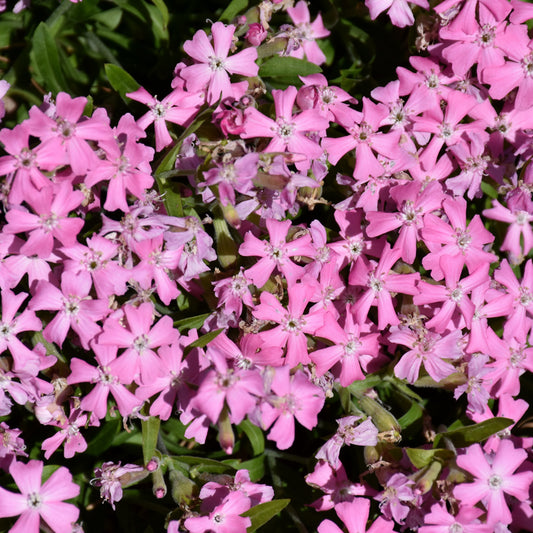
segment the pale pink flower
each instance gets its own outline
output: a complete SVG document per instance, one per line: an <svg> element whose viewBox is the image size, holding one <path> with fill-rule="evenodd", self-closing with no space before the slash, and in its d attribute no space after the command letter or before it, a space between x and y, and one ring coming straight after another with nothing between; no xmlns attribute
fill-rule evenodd
<svg viewBox="0 0 533 533"><path fill-rule="evenodd" d="M366 528L370 510L370 500L363 498L355 498L350 502L344 502L338 503L335 507L336 512L346 527L349 533L394 533L394 523L379 516L368 529ZM342 533L342 529L326 518L318 527L318 533Z"/></svg>
<svg viewBox="0 0 533 533"><path fill-rule="evenodd" d="M324 38L330 35L330 32L324 27L320 13L311 23L309 8L307 4L304 0L300 0L294 7L287 8L287 12L296 28L296 32L290 32L290 37L295 40L296 47L289 54L290 56L300 58L306 57L307 60L318 65L322 64L326 61L326 57L318 45L315 41L318 38Z"/></svg>
<svg viewBox="0 0 533 533"><path fill-rule="evenodd" d="M0 518L20 515L14 526L10 529L10 533L38 533L40 528L41 517L54 533L70 533L79 515L79 509L73 505L62 501L78 496L81 488L72 481L72 476L66 467L61 467L50 476L45 483L41 485L43 466L42 461L32 460L25 464L13 460L8 470L22 493L18 494L0 488Z"/></svg>
<svg viewBox="0 0 533 533"><path fill-rule="evenodd" d="M429 8L429 4L427 0L399 0L365 0L365 6L369 9L371 18L373 21L381 13L386 10L393 24L399 27L411 26L414 22L414 17L412 12L408 5L408 3L417 5L427 9Z"/></svg>
<svg viewBox="0 0 533 533"><path fill-rule="evenodd" d="M329 125L329 121L320 115L318 111L311 109L305 110L298 114L293 114L293 107L298 92L295 87L290 86L284 90L273 90L272 94L274 99L276 114L275 120L264 115L255 108L250 107L245 110L245 131L241 134L241 138L266 137L273 138L263 152L289 152L301 155L309 159L316 159L322 157L323 149L305 134L326 130Z"/></svg>
<svg viewBox="0 0 533 533"><path fill-rule="evenodd" d="M472 506L481 501L488 511L487 523L493 525L498 521L507 524L511 524L511 514L505 499L505 493L521 500L528 499L530 486L533 481L533 471L515 472L527 458L527 452L523 449L515 449L512 441L507 439L501 441L496 453L491 455L485 454L477 443L470 446L463 455L457 457L457 465L471 474L475 477L473 483L464 483L455 487L454 494L463 504Z"/></svg>
<svg viewBox="0 0 533 533"><path fill-rule="evenodd" d="M236 26L230 25L226 26L221 22L217 22L212 25L212 42L203 30L197 31L191 40L184 42L184 51L198 63L182 68L180 75L186 82L187 90L195 92L207 88L207 102L212 105L219 100L229 96L237 99L243 94L247 87L247 82L235 84L230 83L230 73L250 77L256 76L259 68L255 62L257 58L257 51L255 47L246 48L235 54L229 55Z"/></svg>
<svg viewBox="0 0 533 533"><path fill-rule="evenodd" d="M263 428L266 429L272 425L267 437L275 441L278 449L287 449L293 444L295 433L295 418L305 427L310 430L317 425L317 417L324 404L324 392L318 387L312 384L303 372L299 369L291 377L289 366L284 366L270 370L273 374L270 386L271 390L266 402L261 405L261 417Z"/></svg>

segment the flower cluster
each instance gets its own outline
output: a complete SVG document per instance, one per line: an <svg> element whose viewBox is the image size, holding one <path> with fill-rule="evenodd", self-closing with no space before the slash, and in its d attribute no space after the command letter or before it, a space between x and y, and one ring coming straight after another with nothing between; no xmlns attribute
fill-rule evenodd
<svg viewBox="0 0 533 533"><path fill-rule="evenodd" d="M25 405L45 438L40 445L45 458L74 458L88 449L87 436L123 417L125 426L142 426L138 465L104 461L91 483L113 508L129 487L152 476L154 496L169 503L168 532L245 533L258 509L275 508L274 491L239 464L180 454L218 433L219 445L227 455L243 453L235 433L271 440L270 458L292 447L302 434L321 434L307 483L322 494L311 506L318 511L334 510L348 531L531 531L532 440L504 431L527 411L523 380L533 369L533 245L532 96L533 49L526 23L533 11L521 1L444 0L432 12L433 37L424 56L411 56L411 68L397 67L397 78L358 102L320 73L300 77L301 85L269 90L260 75L264 57L307 59L305 64L322 65L327 59L315 40L329 35L319 14L313 22L306 2L266 1L231 24L216 22L184 43L185 60L176 66L169 94L160 100L141 86L126 95L149 108L139 119L125 113L114 126L102 106L87 113L88 99L59 92L12 129L0 129L3 212L0 240L0 416L0 468L11 476L21 494L0 488L0 517L19 517L10 531L38 532L41 519L54 532L81 530L78 506L64 502L81 492L63 465L41 485L43 461L26 460L26 436L15 421ZM386 9L393 23L402 27L415 22L407 2L366 0L372 20ZM420 395L421 386L436 389L462 410L456 421L436 416ZM182 429L179 443L164 439L166 422ZM292 23L273 29L272 13L284 10ZM337 533L340 527L327 518L318 525L319 533ZM428 9L426 0L410 2ZM148 146L153 123L154 148ZM0 99L8 88L0 82Z"/></svg>

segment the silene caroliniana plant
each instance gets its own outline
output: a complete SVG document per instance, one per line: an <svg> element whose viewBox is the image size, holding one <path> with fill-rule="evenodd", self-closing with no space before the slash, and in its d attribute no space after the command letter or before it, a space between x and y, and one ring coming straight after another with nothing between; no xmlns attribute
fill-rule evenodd
<svg viewBox="0 0 533 533"><path fill-rule="evenodd" d="M205 25L194 13L159 0L58 2L50 0L0 7L0 118L2 223L0 237L0 530L13 532L148 531L232 533L262 531L477 533L533 531L531 440L527 413L532 399L533 249L533 47L528 28L533 5L520 0L368 0L349 6L333 0L316 5L300 0L233 1L224 11L213 7ZM405 45L388 47L389 74L378 76L379 39ZM181 57L176 56L177 29L185 35Z"/></svg>

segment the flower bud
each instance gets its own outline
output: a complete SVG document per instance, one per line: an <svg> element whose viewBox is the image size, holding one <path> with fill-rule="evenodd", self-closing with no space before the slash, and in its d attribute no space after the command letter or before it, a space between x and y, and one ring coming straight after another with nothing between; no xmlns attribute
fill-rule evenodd
<svg viewBox="0 0 533 533"><path fill-rule="evenodd" d="M249 29L245 37L252 46L259 46L267 36L267 32L263 26L259 23L253 23L249 25Z"/></svg>

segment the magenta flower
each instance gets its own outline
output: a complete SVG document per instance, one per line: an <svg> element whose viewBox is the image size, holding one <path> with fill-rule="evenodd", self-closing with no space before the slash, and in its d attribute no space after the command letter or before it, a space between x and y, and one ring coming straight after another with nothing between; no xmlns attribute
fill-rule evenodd
<svg viewBox="0 0 533 533"><path fill-rule="evenodd" d="M61 242L64 246L71 246L76 242L76 238L84 223L83 219L76 217L69 217L70 212L77 208L83 202L83 192L74 190L69 182L61 182L43 187L40 191L34 190L33 194L24 199L31 206L35 214L21 208L10 209L6 214L7 224L4 228L4 232L14 234L24 232L30 232L24 244L21 248L21 253L28 255L36 254L43 259L47 259L53 251L54 243L54 238Z"/></svg>
<svg viewBox="0 0 533 533"><path fill-rule="evenodd" d="M10 533L39 533L41 517L54 533L70 533L79 515L79 511L74 505L66 503L62 500L77 497L80 491L79 486L72 481L72 476L66 467L61 467L52 474L45 483L41 485L43 466L42 461L32 460L25 464L13 460L9 469L10 473L20 490L21 494L15 494L0 487L0 517L10 517L20 515L14 526L10 529Z"/></svg>
<svg viewBox="0 0 533 533"><path fill-rule="evenodd" d="M488 455L483 452L479 444L475 444L469 447L465 454L457 457L457 465L473 475L475 479L472 483L464 483L455 487L454 494L463 504L473 506L481 501L488 511L487 522L492 525L499 521L505 524L511 524L511 514L505 499L505 493L523 501L528 499L530 486L533 481L533 471L515 472L526 459L528 453L523 449L515 449L511 440L502 440L495 455Z"/></svg>
<svg viewBox="0 0 533 533"><path fill-rule="evenodd" d="M418 529L418 533L449 533L454 531L468 533L493 533L494 530L492 526L481 523L478 517L483 514L482 510L477 508L468 506L460 507L458 512L455 516L449 513L443 505L435 504L431 507L431 512L424 517L424 521L425 525Z"/></svg>
<svg viewBox="0 0 533 533"><path fill-rule="evenodd" d="M30 310L44 310L57 311L56 315L46 326L43 333L46 340L62 345L70 328L76 332L83 347L88 350L88 344L102 329L97 323L109 313L108 301L101 299L92 299L89 295L92 285L91 276L77 276L71 272L65 271L61 278L61 290L51 283L44 281L40 281L29 305Z"/></svg>
<svg viewBox="0 0 533 533"><path fill-rule="evenodd" d="M222 98L230 96L237 100L243 94L247 86L247 81L242 84L231 84L229 74L236 74L249 77L257 76L258 68L255 62L257 58L257 50L253 47L247 48L233 55L228 57L232 42L235 26L231 25L226 26L221 22L216 22L212 27L212 43L203 30L197 31L191 40L184 42L184 51L198 63L181 69L180 75L186 82L187 89L194 92L202 90L207 87L207 100L210 105Z"/></svg>

